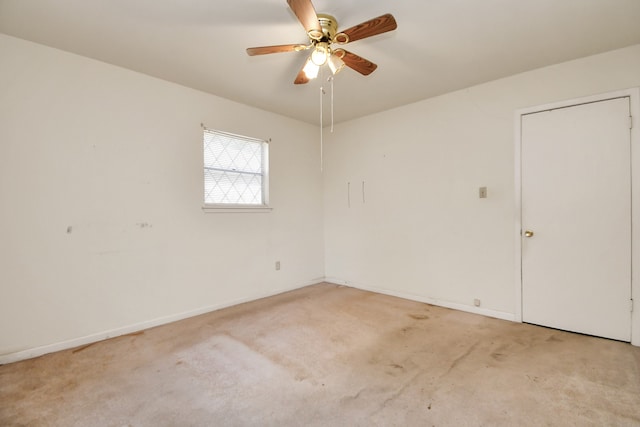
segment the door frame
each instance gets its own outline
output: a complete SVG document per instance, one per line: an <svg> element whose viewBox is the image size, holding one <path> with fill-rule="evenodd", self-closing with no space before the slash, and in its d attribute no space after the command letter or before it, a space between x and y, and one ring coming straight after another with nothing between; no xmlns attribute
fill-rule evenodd
<svg viewBox="0 0 640 427"><path fill-rule="evenodd" d="M633 118L633 125L630 131L631 137L631 186L632 232L631 297L634 301L634 308L631 314L631 345L640 346L640 276L640 213L640 147L636 147L640 142L640 87L622 90L524 108L515 111L514 120L514 165L515 211L514 238L515 258L514 263L515 321L522 323L522 239L521 235L522 225L521 157L521 149L522 137L521 120L523 115L619 98L630 97L630 113Z"/></svg>

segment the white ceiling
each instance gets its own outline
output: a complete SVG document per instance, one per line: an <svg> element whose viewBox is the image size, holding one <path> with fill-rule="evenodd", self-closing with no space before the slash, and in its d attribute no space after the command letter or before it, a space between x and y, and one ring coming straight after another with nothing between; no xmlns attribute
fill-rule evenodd
<svg viewBox="0 0 640 427"><path fill-rule="evenodd" d="M385 13L393 13L398 23L398 30L348 44L347 49L377 64L379 68L367 78L347 68L335 78L335 121L339 122L395 107L502 77L560 62L640 43L640 0L313 0L316 12L334 15L341 30ZM307 42L306 32L283 0L46 0L0 0L0 32L107 62L243 103L312 123L318 124L320 83L329 86L323 78L306 85L293 85L293 81L308 52L294 52L250 57L244 52L247 47Z"/></svg>

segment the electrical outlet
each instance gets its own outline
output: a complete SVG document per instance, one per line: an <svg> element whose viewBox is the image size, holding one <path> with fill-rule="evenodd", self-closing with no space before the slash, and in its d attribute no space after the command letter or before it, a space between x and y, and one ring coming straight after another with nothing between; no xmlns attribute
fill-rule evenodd
<svg viewBox="0 0 640 427"><path fill-rule="evenodd" d="M281 267L280 262L281 261L276 261L275 264L275 270L279 271Z"/></svg>
<svg viewBox="0 0 640 427"><path fill-rule="evenodd" d="M482 304L481 303L480 299L474 299L474 306L478 307Z"/></svg>

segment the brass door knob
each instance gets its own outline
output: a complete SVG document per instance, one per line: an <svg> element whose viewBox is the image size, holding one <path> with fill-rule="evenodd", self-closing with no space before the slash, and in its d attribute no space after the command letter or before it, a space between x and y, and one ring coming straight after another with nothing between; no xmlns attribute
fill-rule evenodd
<svg viewBox="0 0 640 427"><path fill-rule="evenodd" d="M534 234L534 232L529 230L527 230L524 232L524 236L528 238L533 236Z"/></svg>

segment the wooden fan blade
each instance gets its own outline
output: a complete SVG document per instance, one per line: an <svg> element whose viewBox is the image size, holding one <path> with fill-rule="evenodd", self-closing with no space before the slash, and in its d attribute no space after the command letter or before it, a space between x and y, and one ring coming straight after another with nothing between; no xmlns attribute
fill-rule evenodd
<svg viewBox="0 0 640 427"><path fill-rule="evenodd" d="M342 58L343 62L344 60L345 65L362 74L366 76L372 73L377 67L377 65L357 55L342 49L338 50L346 52Z"/></svg>
<svg viewBox="0 0 640 427"><path fill-rule="evenodd" d="M251 56L259 55L276 53L285 52L298 51L306 49L307 47L306 45L296 44L289 44L287 45L276 45L272 46L252 47L246 49L248 55Z"/></svg>
<svg viewBox="0 0 640 427"><path fill-rule="evenodd" d="M391 31L397 29L397 24L394 17L390 14L385 14L352 27L342 32L348 36L350 42L358 40Z"/></svg>
<svg viewBox="0 0 640 427"><path fill-rule="evenodd" d="M313 38L322 38L322 30L314 7L310 0L286 0L289 6L308 33L319 36Z"/></svg>
<svg viewBox="0 0 640 427"><path fill-rule="evenodd" d="M304 67L306 64L306 59L305 61L302 68L301 68L294 81L294 84L305 84L309 82L310 81L305 72L304 71Z"/></svg>

